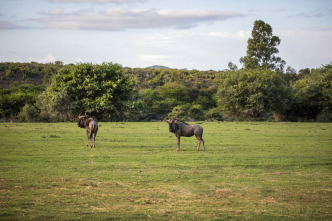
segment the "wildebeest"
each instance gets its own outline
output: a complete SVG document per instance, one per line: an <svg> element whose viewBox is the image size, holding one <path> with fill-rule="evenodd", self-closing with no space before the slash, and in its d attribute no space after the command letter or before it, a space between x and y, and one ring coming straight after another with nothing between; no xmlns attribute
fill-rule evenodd
<svg viewBox="0 0 332 221"><path fill-rule="evenodd" d="M98 128L98 123L94 119L90 117L85 113L85 115L81 115L81 113L78 117L79 119L78 123L78 127L84 128L86 129L87 137L87 147L88 145L89 141L89 137L90 139L91 148L94 147L95 149L95 139L97 134ZM92 145L92 137L94 133L93 142L93 146Z"/></svg>
<svg viewBox="0 0 332 221"><path fill-rule="evenodd" d="M188 124L184 122L176 120L166 120L167 123L168 121L169 127L169 132L170 132L174 133L177 138L177 151L181 150L180 149L180 136L190 137L194 135L195 135L198 141L197 150L198 152L199 150L201 143L203 143L203 151L205 151L205 147L203 138L202 137L203 133L203 129L202 127L198 125Z"/></svg>

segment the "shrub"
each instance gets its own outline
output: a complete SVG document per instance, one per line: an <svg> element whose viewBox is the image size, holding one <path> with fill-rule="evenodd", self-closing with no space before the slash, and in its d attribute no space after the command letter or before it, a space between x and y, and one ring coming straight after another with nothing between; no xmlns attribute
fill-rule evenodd
<svg viewBox="0 0 332 221"><path fill-rule="evenodd" d="M222 112L220 108L216 107L216 108L209 109L206 113L205 115L206 119L211 120L222 121L223 119L223 117Z"/></svg>
<svg viewBox="0 0 332 221"><path fill-rule="evenodd" d="M26 104L19 113L18 116L19 121L24 122L35 122L40 120L40 111L36 106L28 104Z"/></svg>
<svg viewBox="0 0 332 221"><path fill-rule="evenodd" d="M185 104L183 105L179 105L174 107L171 113L168 114L168 117L171 118L176 119L187 120L188 118L188 113L190 109L191 105L189 104Z"/></svg>

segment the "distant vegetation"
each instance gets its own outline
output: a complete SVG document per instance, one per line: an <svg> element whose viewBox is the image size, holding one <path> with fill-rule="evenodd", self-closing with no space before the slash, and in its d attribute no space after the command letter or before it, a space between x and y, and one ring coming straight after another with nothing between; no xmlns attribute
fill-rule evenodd
<svg viewBox="0 0 332 221"><path fill-rule="evenodd" d="M248 39L248 47L246 56L239 58L244 68L240 69L230 61L227 69L222 71L206 71L179 69L172 69L162 66L152 66L148 68L127 68L117 64L109 63L98 64L84 63L64 65L61 61L47 64L32 63L0 63L0 117L2 121L17 120L25 122L36 121L70 121L75 120L80 112L87 112L101 121L141 121L162 120L166 117L188 120L265 120L288 121L332 121L332 62L314 70L308 68L297 71L289 66L285 69L286 62L277 56L280 40L277 36L273 36L271 26L260 20L255 22L251 38Z"/></svg>
<svg viewBox="0 0 332 221"><path fill-rule="evenodd" d="M77 115L81 112L87 111L101 120L108 121L141 121L162 120L166 117L171 117L187 120L268 120L307 121L332 121L332 63L328 64L316 69L303 69L297 72L293 69L287 69L284 73L269 70L249 69L214 71L182 70L177 69L125 68L117 64L107 63L100 65L87 64L65 65L61 62L46 64L33 63L0 63L0 116L3 121L13 120L26 122L37 121L69 121L76 120Z"/></svg>

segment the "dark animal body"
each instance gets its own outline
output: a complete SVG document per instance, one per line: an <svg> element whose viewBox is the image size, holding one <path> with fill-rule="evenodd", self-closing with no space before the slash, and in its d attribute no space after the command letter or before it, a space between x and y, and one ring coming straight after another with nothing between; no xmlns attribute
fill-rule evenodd
<svg viewBox="0 0 332 221"><path fill-rule="evenodd" d="M201 143L203 143L203 151L205 151L205 146L204 141L202 137L203 133L203 129L202 127L198 125L188 124L187 123L176 120L167 120L167 121L169 124L169 132L170 132L174 133L177 138L177 151L181 150L180 149L180 138L181 136L190 137L194 135L195 135L198 141L197 150L198 152L199 150Z"/></svg>
<svg viewBox="0 0 332 221"><path fill-rule="evenodd" d="M95 140L98 130L98 125L97 121L96 121L92 118L85 114L86 115L81 115L81 113L78 117L79 119L78 123L78 127L84 128L86 129L87 137L87 147L89 143L89 138L90 140L91 149L93 146L95 149ZM93 145L92 142L92 136L93 138ZM93 135L94 133L94 137Z"/></svg>

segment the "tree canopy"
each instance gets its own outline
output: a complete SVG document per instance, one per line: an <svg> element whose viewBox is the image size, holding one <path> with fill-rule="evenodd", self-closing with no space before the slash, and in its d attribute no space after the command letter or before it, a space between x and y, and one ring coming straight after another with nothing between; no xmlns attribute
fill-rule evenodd
<svg viewBox="0 0 332 221"><path fill-rule="evenodd" d="M116 64L108 63L104 63L100 65L95 65L88 63L83 63L68 68L68 67L62 69L53 77L52 82L45 92L40 97L40 104L43 116L52 119L58 119L69 120L76 116L81 112L87 112L100 118L106 120L120 120L128 102L133 92L134 84L133 80L127 75L123 71L122 67Z"/></svg>
<svg viewBox="0 0 332 221"><path fill-rule="evenodd" d="M246 56L240 58L240 62L243 64L246 69L260 69L282 71L285 64L285 61L275 55L280 52L277 48L281 41L279 37L273 35L272 31L272 27L268 24L261 20L255 20L252 32L252 38L249 38L248 41Z"/></svg>
<svg viewBox="0 0 332 221"><path fill-rule="evenodd" d="M285 112L289 106L289 102L288 97L290 96L290 92L285 81L284 81L280 75L272 71L264 70L241 70L236 72L228 72L224 77L219 88L218 93L219 104L223 111L225 116L227 116L231 119L238 119L247 120L251 119L256 120L260 120L269 118L274 114L281 114Z"/></svg>

